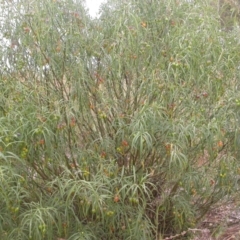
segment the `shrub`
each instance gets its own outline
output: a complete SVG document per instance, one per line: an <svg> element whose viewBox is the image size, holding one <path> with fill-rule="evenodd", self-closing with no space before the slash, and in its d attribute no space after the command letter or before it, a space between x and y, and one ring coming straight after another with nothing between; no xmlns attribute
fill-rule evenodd
<svg viewBox="0 0 240 240"><path fill-rule="evenodd" d="M6 18L2 27L5 38L9 38L10 45L2 49L2 67L1 80L0 145L1 149L0 180L0 227L1 239L51 239L55 237L69 239L151 239L180 232L196 225L213 204L236 191L239 171L238 150L239 135L238 130L239 95L238 90L239 65L238 42L234 32L223 32L215 8L206 1L182 2L172 0L152 1L110 1L102 7L102 16L97 20L90 19L79 1L35 1L29 4L19 1L12 18Z"/></svg>

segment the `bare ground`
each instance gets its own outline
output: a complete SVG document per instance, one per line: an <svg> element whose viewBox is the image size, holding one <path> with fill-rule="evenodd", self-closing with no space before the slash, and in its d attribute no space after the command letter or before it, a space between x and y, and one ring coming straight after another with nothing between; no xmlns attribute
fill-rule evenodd
<svg viewBox="0 0 240 240"><path fill-rule="evenodd" d="M236 239L240 240L240 205L239 201L235 200L224 202L219 205L214 207L200 224L196 230L192 229L195 236L192 240L231 240Z"/></svg>
<svg viewBox="0 0 240 240"><path fill-rule="evenodd" d="M203 220L197 227L193 229L189 229L179 234L165 238L164 240L202 240L240 240L240 201L235 199L236 200L231 200L222 202L216 206L213 206L212 208ZM192 238L189 238L189 234L191 234Z"/></svg>

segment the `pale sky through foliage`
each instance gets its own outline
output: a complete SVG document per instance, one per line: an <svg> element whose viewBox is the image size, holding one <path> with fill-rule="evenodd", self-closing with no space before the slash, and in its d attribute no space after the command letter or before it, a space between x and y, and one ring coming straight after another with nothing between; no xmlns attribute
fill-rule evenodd
<svg viewBox="0 0 240 240"><path fill-rule="evenodd" d="M92 17L96 17L98 13L100 5L107 0L86 0L86 5L89 10L89 12Z"/></svg>
<svg viewBox="0 0 240 240"><path fill-rule="evenodd" d="M98 17L98 12L101 4L107 1L108 0L85 0L86 6L86 7L88 10L91 17L94 18ZM0 47L2 47L10 44L10 42L6 39L4 39L0 31ZM4 18L3 13L0 7L0 23L3 18ZM1 8L1 4L0 6Z"/></svg>

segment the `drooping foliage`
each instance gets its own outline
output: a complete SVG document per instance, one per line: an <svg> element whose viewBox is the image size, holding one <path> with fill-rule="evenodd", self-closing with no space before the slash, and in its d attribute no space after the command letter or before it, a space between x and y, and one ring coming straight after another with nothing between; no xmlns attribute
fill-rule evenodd
<svg viewBox="0 0 240 240"><path fill-rule="evenodd" d="M18 1L14 9L4 2L5 21L1 24L5 47L1 49L0 144L0 209L0 239L52 239L56 237L66 239L154 239L179 233L197 224L213 205L227 196L232 196L236 190L239 171L239 97L239 41L235 32L224 32L215 6L207 1L179 1L175 0L123 1L110 0L102 6L102 13L99 19L91 19L84 10L82 2L76 1ZM5 15L11 9L13 17Z"/></svg>

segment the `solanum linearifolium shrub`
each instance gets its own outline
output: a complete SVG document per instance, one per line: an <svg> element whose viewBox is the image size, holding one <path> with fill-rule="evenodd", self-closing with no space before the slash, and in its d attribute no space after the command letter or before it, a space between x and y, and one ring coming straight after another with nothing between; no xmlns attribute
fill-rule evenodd
<svg viewBox="0 0 240 240"><path fill-rule="evenodd" d="M1 2L2 15L1 32L4 39L1 50L0 103L0 233L1 239L119 239L155 239L179 233L198 224L213 205L236 192L239 172L239 108L240 104L239 85L239 66L240 62L238 32L223 29L216 6L208 1L179 1L175 0L129 1L110 0L102 6L100 18L92 19L85 10L83 2L75 0L67 1L19 1L13 6L5 0Z"/></svg>

